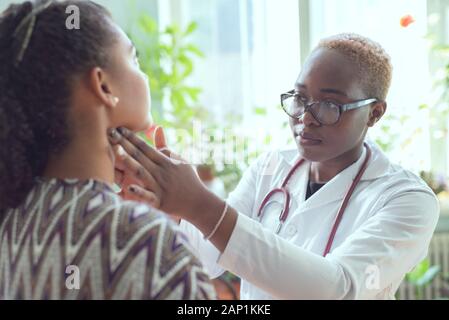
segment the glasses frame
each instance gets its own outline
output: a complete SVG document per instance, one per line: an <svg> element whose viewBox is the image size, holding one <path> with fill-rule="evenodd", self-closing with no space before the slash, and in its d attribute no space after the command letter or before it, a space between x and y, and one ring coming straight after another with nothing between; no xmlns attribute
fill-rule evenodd
<svg viewBox="0 0 449 320"><path fill-rule="evenodd" d="M333 123L323 123L319 120L317 118L312 109L311 108L316 104L324 101L314 101L309 103L305 103L304 109L304 113L300 115L296 116L292 115L287 111L285 105L284 107L284 102L286 99L294 97L299 95L294 91L296 90L292 90L286 93L281 94L281 104L282 108L287 115L294 119L300 119L307 111L311 111L310 112L316 121L323 125L333 125L339 122L343 113L347 111L352 110L369 105L376 102L379 102L379 100L375 98L371 98L358 101L346 104L340 104L333 102L332 103L338 107L339 111L338 119Z"/></svg>

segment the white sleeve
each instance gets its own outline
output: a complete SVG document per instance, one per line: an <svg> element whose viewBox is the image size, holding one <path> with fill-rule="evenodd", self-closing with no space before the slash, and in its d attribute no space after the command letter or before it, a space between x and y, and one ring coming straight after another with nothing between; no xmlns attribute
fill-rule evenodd
<svg viewBox="0 0 449 320"><path fill-rule="evenodd" d="M219 259L219 264L223 267L248 281L276 298L283 299L372 299L393 281L401 278L425 257L432 235L438 221L439 207L437 198L428 191L415 190L403 190L395 196L385 201L383 208L369 219L344 242L325 258L300 248L265 229L257 222L243 215L239 215L237 223L226 249ZM378 271L378 278L373 287L371 280L373 267Z"/></svg>
<svg viewBox="0 0 449 320"><path fill-rule="evenodd" d="M225 271L216 263L220 253L212 243L203 239L203 234L194 226L186 221L182 220L180 224L181 230L187 235L189 242L193 249L195 254L202 263L204 267L210 278L214 279L219 277Z"/></svg>
<svg viewBox="0 0 449 320"><path fill-rule="evenodd" d="M234 191L229 194L227 201L229 205L241 214L243 214L247 216L251 216L255 202L256 192L258 188L258 181L261 175L265 174L268 165L267 160L269 160L269 153L265 153L260 156L245 172L241 180Z"/></svg>
<svg viewBox="0 0 449 320"><path fill-rule="evenodd" d="M236 188L229 196L227 200L229 206L233 208L241 214L250 215L254 204L257 178L260 168L268 153L265 153L256 160L245 172L241 180ZM215 278L219 277L225 270L217 264L220 253L213 244L203 239L203 234L194 226L186 221L182 220L180 224L181 229L187 234L189 241L197 256L203 264L210 277Z"/></svg>

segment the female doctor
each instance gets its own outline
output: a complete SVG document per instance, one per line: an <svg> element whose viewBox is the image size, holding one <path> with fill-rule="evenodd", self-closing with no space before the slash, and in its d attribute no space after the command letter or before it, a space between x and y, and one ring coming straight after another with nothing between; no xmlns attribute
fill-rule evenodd
<svg viewBox="0 0 449 320"><path fill-rule="evenodd" d="M192 246L213 279L226 270L242 277L241 299L394 299L396 290L407 273L426 256L429 244L438 219L439 211L438 201L432 191L419 177L397 165L392 164L376 145L365 138L368 130L378 122L386 111L386 98L391 80L392 69L389 57L377 43L358 35L342 34L321 41L305 63L293 90L281 95L282 105L290 120L291 129L297 144L296 150L271 152L264 154L247 170L238 186L225 202L214 195L203 186L191 166L170 158L160 131L156 134L156 145L160 150L149 147L128 130L122 128L111 132L111 143L121 147L122 152L117 152L117 178L121 179L124 197L143 200L182 220L181 227L189 236Z"/></svg>

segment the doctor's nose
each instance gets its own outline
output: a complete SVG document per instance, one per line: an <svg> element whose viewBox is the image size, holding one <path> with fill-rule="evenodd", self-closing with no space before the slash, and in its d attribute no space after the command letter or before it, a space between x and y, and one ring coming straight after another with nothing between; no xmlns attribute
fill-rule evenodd
<svg viewBox="0 0 449 320"><path fill-rule="evenodd" d="M306 111L299 119L295 120L295 123L302 123L306 126L310 126L314 125L316 126L320 126L322 125L318 122L310 111Z"/></svg>

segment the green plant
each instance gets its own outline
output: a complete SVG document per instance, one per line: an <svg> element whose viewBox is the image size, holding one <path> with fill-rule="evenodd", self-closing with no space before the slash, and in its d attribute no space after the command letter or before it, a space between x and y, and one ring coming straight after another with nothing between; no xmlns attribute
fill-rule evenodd
<svg viewBox="0 0 449 320"><path fill-rule="evenodd" d="M233 129L241 123L241 119L231 114L219 125L213 121L211 116L207 110L199 104L199 98L202 91L200 87L190 86L189 81L195 66L195 59L203 58L204 54L195 44L190 41L190 37L197 30L197 24L193 21L184 30L175 24L171 25L160 31L156 21L146 14L139 16L137 27L128 32L138 51L142 70L148 75L152 94L153 115L155 123L162 126L168 134L182 132L188 136L176 137L177 140L183 137L184 141L169 141L176 148L185 148L196 139L200 139L194 131L193 125L194 121L200 122L204 130L199 134L205 134L209 137L205 142L210 150L216 150L223 147L224 140L215 138L220 136L219 131L225 131L232 136ZM213 168L216 175L223 180L227 191L231 190L241 178L242 170L240 164L234 163L221 166L214 162L213 155L211 151L204 164L209 165ZM150 138L145 137L150 144Z"/></svg>
<svg viewBox="0 0 449 320"><path fill-rule="evenodd" d="M413 142L416 136L422 133L422 128L412 128L410 131L404 132L404 128L410 127L411 118L408 114L402 115L388 114L384 116L380 125L380 134L376 136L375 141L380 147L384 152L389 152L398 148L405 148ZM420 105L414 112L418 112L428 108L427 105Z"/></svg>
<svg viewBox="0 0 449 320"><path fill-rule="evenodd" d="M219 164L218 167L215 163L215 175L223 181L227 192L234 190L248 166L255 161L263 149L268 149L273 142L273 138L270 131L258 133L257 141L253 141L257 137L241 137L236 129L236 125L242 123L242 119L234 115L230 115L226 118L224 131L230 134L225 135L232 138L232 141L210 140L211 144L216 144L217 149L226 142L231 144L233 150L228 150L235 154L235 160L231 163ZM262 107L254 107L252 114L254 123L261 121L269 116L266 108ZM284 130L288 125L288 119L286 116L286 120L278 124L273 124L274 130ZM255 150L251 149L251 144L257 143L260 148ZM289 134L286 139L286 142L292 142L292 135ZM279 112L282 112L281 106L278 106ZM210 159L210 163L213 164L213 159Z"/></svg>
<svg viewBox="0 0 449 320"><path fill-rule="evenodd" d="M415 295L417 300L422 300L424 297L424 291L427 286L432 283L432 282L440 272L441 269L440 266L430 266L430 259L425 259L414 268L411 272L406 275L406 281L413 285L415 289Z"/></svg>
<svg viewBox="0 0 449 320"><path fill-rule="evenodd" d="M209 116L207 110L199 105L199 96L202 90L197 87L189 85L189 80L194 69L194 59L204 57L203 53L197 46L190 42L190 37L198 27L194 21L184 29L175 24L171 25L160 31L157 22L145 13L139 17L137 27L129 32L131 38L135 44L139 53L142 70L149 76L150 87L152 92L153 115L156 123L168 129L184 129L192 135L191 125L194 118L204 120Z"/></svg>

